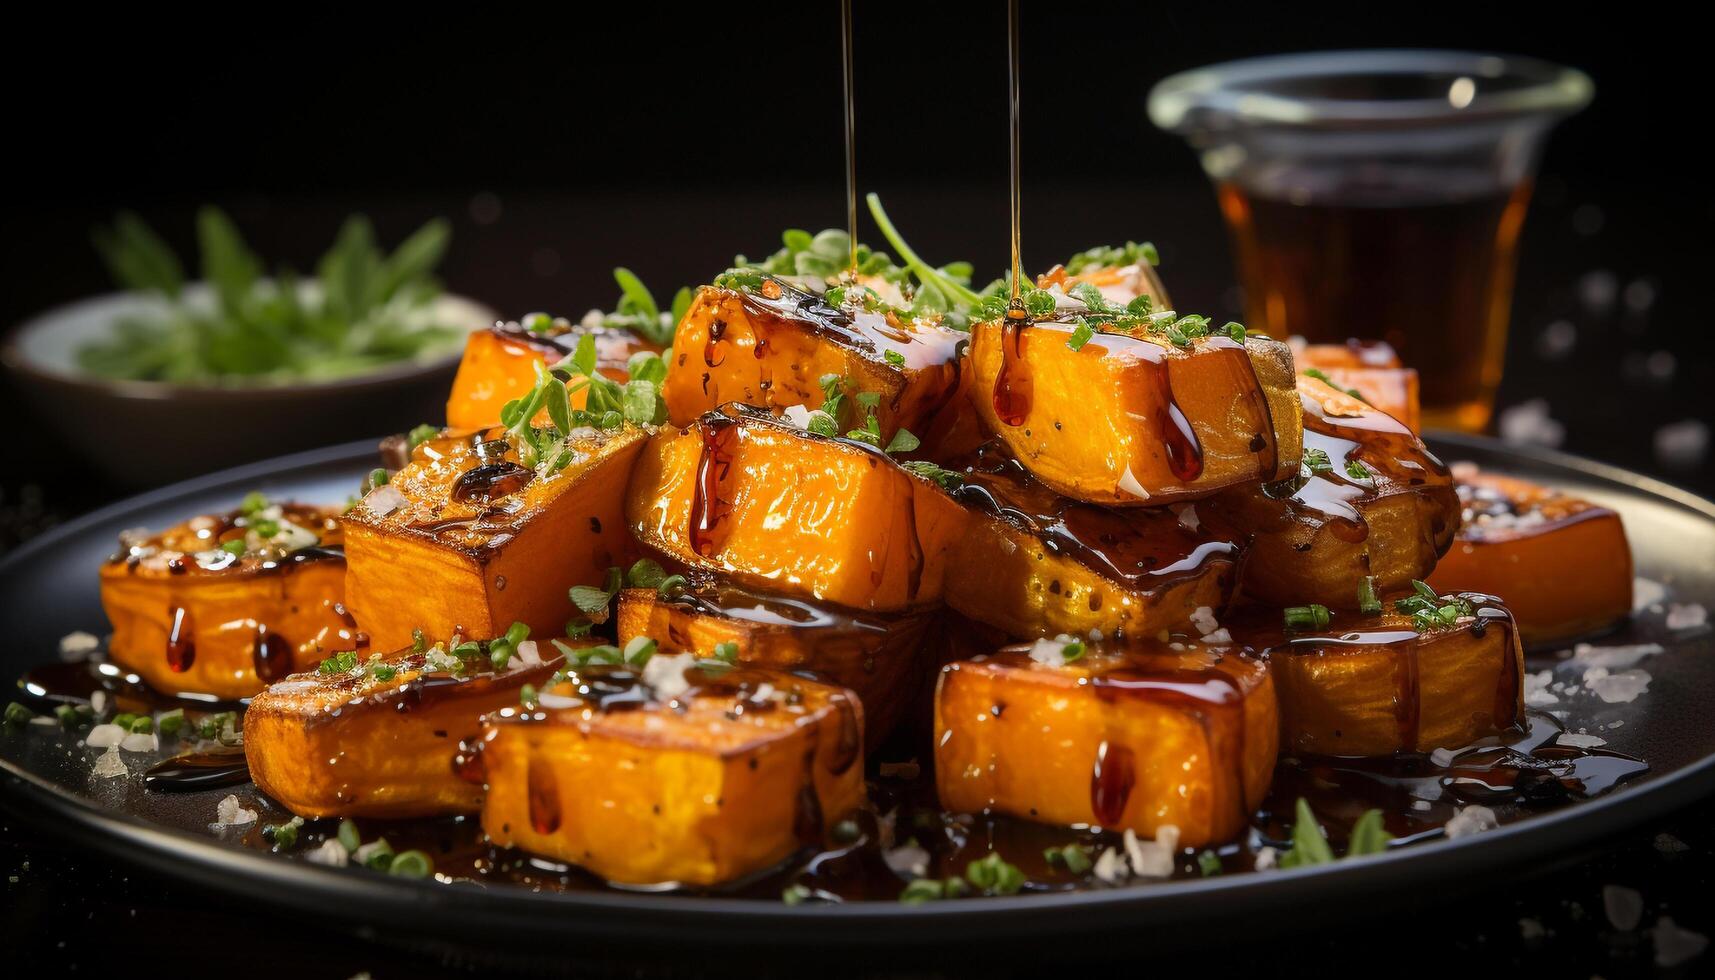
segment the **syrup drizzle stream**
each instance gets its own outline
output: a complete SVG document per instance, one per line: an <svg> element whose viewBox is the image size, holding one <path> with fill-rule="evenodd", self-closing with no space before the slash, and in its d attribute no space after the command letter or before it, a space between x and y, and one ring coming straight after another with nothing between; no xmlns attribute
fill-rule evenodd
<svg viewBox="0 0 1715 980"><path fill-rule="evenodd" d="M851 0L842 0L842 55L845 108L845 157L846 197L849 251L848 271L855 275L857 268L857 221L858 209L857 202L855 134L854 37Z"/></svg>
<svg viewBox="0 0 1715 980"><path fill-rule="evenodd" d="M700 421L703 444L697 470L690 515L688 537L693 550L700 556L711 557L717 549L713 536L717 527L730 511L731 503L720 499L721 482L726 478L735 454L731 442L739 436L736 422L723 416L711 415Z"/></svg>

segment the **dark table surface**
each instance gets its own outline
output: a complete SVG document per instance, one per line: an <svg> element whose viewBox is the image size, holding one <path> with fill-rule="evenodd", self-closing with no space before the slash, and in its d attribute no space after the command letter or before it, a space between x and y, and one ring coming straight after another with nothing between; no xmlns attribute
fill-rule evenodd
<svg viewBox="0 0 1715 980"><path fill-rule="evenodd" d="M1542 181L1525 232L1502 407L1541 400L1559 427L1559 446L1715 496L1715 460L1709 452L1673 452L1658 434L1664 427L1694 445L1714 419L1715 359L1699 313L1712 247L1678 229L1708 224L1710 205L1672 203L1660 187L1580 187L1549 176ZM1438 967L1481 975L1517 967L1553 977L1653 975L1676 927L1714 935L1715 801L1706 801L1584 854L1572 854L1501 891L1418 904L1408 920L1335 921L1309 935L1240 928L1223 948L1151 956L1147 940L1127 938L1123 959L1134 969L1336 975L1344 971ZM164 967L206 970L236 961L247 974L318 976L463 976L493 973L497 964L462 952L412 949L290 921L260 895L254 905L223 904L171 879L98 857L6 811L0 830L5 912L0 931L7 962L56 974ZM566 195L472 195L366 204L385 237L397 237L431 214L447 214L458 229L444 275L450 287L515 315L533 309L578 312L612 301L607 268L622 261L652 283L688 283L723 265L734 251L763 252L781 227L838 218L823 195L770 189L708 211L691 192ZM1217 215L1206 187L1188 182L1152 187L1090 187L1035 195L1027 208L1027 250L1060 255L1099 241L1152 237L1164 251L1166 275L1182 305L1227 317L1240 313ZM0 552L68 518L128 494L62 453L6 386L0 396L14 461L0 472ZM16 214L0 247L16 278L0 301L5 323L105 286L87 248L87 227L104 216L61 207ZM999 268L1004 226L994 195L947 188L910 188L889 194L890 210L922 253L942 258L970 254L985 268ZM306 263L354 201L227 201L266 251ZM657 969L580 960L571 951L558 965L571 972L636 975ZM1040 962L983 966L988 975L1031 974L1054 962L1057 951L1044 949ZM797 964L699 965L713 973L802 972ZM1715 954L1703 954L1664 972L1690 976L1715 969ZM1608 908L1627 904L1641 896L1641 920L1616 924ZM161 226L188 226L188 207L149 213ZM882 973L923 973L920 965L905 963Z"/></svg>

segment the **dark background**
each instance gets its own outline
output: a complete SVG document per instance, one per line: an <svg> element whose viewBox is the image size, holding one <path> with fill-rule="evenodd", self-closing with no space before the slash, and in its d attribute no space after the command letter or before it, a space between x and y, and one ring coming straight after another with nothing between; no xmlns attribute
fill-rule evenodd
<svg viewBox="0 0 1715 980"><path fill-rule="evenodd" d="M504 13L274 9L251 21L235 14L83 12L11 32L2 59L10 164L0 245L0 328L110 285L89 244L90 226L132 207L189 255L192 213L205 201L227 207L263 256L307 268L352 209L369 213L389 245L435 214L454 221L454 246L441 272L449 287L513 316L535 309L576 314L614 301L610 267L625 263L663 295L725 267L734 253L771 251L783 226L818 228L843 222L838 13L826 3L705 5L683 12L645 3ZM1663 424L1714 420L1715 373L1705 311L1714 209L1700 152L1708 64L1702 33L1673 8L1631 4L1586 16L1561 5L1402 5L1060 4L1025 2L1025 264L1038 267L1092 243L1153 239L1179 306L1229 317L1239 313L1220 215L1190 150L1146 121L1143 97L1153 82L1180 69L1246 55L1347 47L1454 47L1530 54L1584 68L1596 80L1596 103L1553 135L1524 235L1503 406L1541 397L1565 427L1564 447L1715 494L1715 463L1662 458L1652 437ZM974 260L984 280L1003 268L1006 244L1005 22L1002 4L858 1L859 187L880 192L903 232L927 258ZM1443 953L1462 967L1540 961L1612 976L1648 970L1649 948L1603 927L1598 889L1612 879L1643 888L1652 915L1673 896L1681 923L1709 932L1707 807L1672 825L1697 847L1689 862L1650 847L1654 827L1572 868L1481 905L1441 910ZM170 883L139 878L9 828L8 871L36 859L8 888L8 930L63 919L59 931L27 929L38 956L59 968L102 961L71 926L186 902ZM9 449L0 470L0 548L121 493L89 473L31 420L8 383L0 392ZM388 972L351 940L332 940L311 973ZM1370 952L1333 933L1300 939L1319 959ZM1557 320L1572 325L1573 349L1545 357L1541 336ZM1525 942L1517 918L1547 921L1554 936Z"/></svg>

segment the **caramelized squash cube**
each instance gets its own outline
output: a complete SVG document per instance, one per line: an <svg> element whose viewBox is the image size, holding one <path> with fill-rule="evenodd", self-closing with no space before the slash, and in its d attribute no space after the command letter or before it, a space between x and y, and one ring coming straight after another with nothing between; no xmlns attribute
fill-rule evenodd
<svg viewBox="0 0 1715 980"><path fill-rule="evenodd" d="M465 436L446 435L419 446L411 463L357 504L346 514L349 607L378 650L408 646L416 629L433 636L493 638L517 620L541 635L558 635L577 614L567 595L571 586L602 581L607 568L628 563L633 549L623 522L623 499L627 477L648 437L644 429L629 426L614 430L581 429L573 432L571 461L558 470L524 467L502 428Z"/></svg>
<svg viewBox="0 0 1715 980"><path fill-rule="evenodd" d="M349 669L328 673L314 671L294 675L264 690L253 700L244 717L245 751L252 779L263 792L293 812L306 818L355 817L401 818L477 812L482 802L481 784L459 775L460 742L476 743L482 715L519 702L523 686L545 684L563 660L550 646L541 644L551 659L515 657L501 673L493 670L486 651L463 666L443 648L355 659Z"/></svg>
<svg viewBox="0 0 1715 980"><path fill-rule="evenodd" d="M447 425L453 429L476 430L499 425L502 406L531 392L536 382L536 363L551 364L574 352L584 335L594 336L599 373L622 384L628 380L627 362L634 353L661 350L631 331L599 326L570 325L561 321L545 332L531 332L516 322L499 323L487 330L472 332L468 340L447 401ZM583 409L588 392L582 389L571 393L570 408ZM547 423L545 408L539 422Z"/></svg>
<svg viewBox="0 0 1715 980"><path fill-rule="evenodd" d="M1381 341L1348 340L1345 344L1294 344L1295 363L1300 371L1314 371L1335 387L1355 395L1371 406L1392 416L1414 432L1420 431L1419 377L1415 370L1404 366L1391 346Z"/></svg>
<svg viewBox="0 0 1715 980"><path fill-rule="evenodd" d="M1279 695L1283 751L1332 756L1378 756L1463 747L1481 738L1514 729L1523 718L1523 652L1511 614L1493 597L1465 592L1454 597L1469 603L1471 614L1451 626L1422 630L1388 600L1379 616L1335 613L1329 628L1311 633L1276 635L1264 643Z"/></svg>
<svg viewBox="0 0 1715 980"><path fill-rule="evenodd" d="M664 654L694 653L708 658L721 643L736 644L738 664L813 674L852 691L864 706L866 742L875 746L899 720L928 673L932 613L890 615L849 611L832 606L711 581L701 582L663 597L656 589L631 588L621 591L616 618L619 643L623 646L638 637L652 638Z"/></svg>
<svg viewBox="0 0 1715 980"><path fill-rule="evenodd" d="M152 689L167 694L204 694L226 699L247 698L275 680L321 661L324 646L351 650L359 642L343 610L345 568L337 509L289 503L199 516L160 533L127 532L121 536L121 550L100 569L101 602L114 629L108 650L111 659L142 677Z"/></svg>
<svg viewBox="0 0 1715 980"><path fill-rule="evenodd" d="M1232 839L1243 830L1269 787L1279 736L1274 687L1265 664L1231 648L1187 644L1179 651L1157 642L1128 646L1091 644L1070 663L1061 640L1044 640L945 667L941 677L935 707L935 768L940 804L955 812L997 812L1049 824L1088 825L1150 837L1163 825L1178 827L1182 845L1198 847Z"/></svg>
<svg viewBox="0 0 1715 980"><path fill-rule="evenodd" d="M754 291L703 287L679 325L663 393L673 423L686 427L704 413L731 402L779 411L795 405L816 410L824 404L823 376L839 376L849 400L864 392L879 396L876 414L884 446L901 427L921 435L930 417L949 401L959 382L957 350L966 335L930 319L902 320L895 314L829 306L822 296L769 277Z"/></svg>
<svg viewBox="0 0 1715 980"><path fill-rule="evenodd" d="M747 667L715 671L693 665L693 656L656 654L642 669L593 665L579 669L565 681L539 692L537 705L506 709L486 717L481 755L488 785L481 825L493 843L580 866L616 884L708 886L738 881L770 869L807 847L819 846L830 828L853 811L864 798L861 706L850 692L790 674Z"/></svg>
<svg viewBox="0 0 1715 980"><path fill-rule="evenodd" d="M1233 593L1242 556L1239 539L1200 521L1194 502L1173 507L1114 510L1061 497L1033 479L993 441L975 453L947 464L964 481L952 494L969 509L969 530L959 539L947 572L946 603L963 614L1021 639L1060 634L1148 637L1183 624L1198 607L1224 608Z"/></svg>
<svg viewBox="0 0 1715 980"><path fill-rule="evenodd" d="M1141 295L1151 296L1151 308L1155 310L1171 310L1172 303L1154 266L1147 259L1123 265L1084 265L1077 274L1070 273L1064 265L1057 265L1037 278L1037 287L1045 290L1058 285L1063 292L1070 294L1079 283L1087 283L1096 287L1107 301L1124 306Z"/></svg>
<svg viewBox="0 0 1715 980"><path fill-rule="evenodd" d="M1463 522L1453 544L1427 581L1442 591L1476 591L1500 596L1514 616L1525 645L1556 644L1601 630L1626 617L1632 609L1633 563L1623 524L1617 512L1561 492L1502 475L1481 473L1472 464L1455 464L1453 471L1463 507Z"/></svg>
<svg viewBox="0 0 1715 980"><path fill-rule="evenodd" d="M634 535L643 545L684 566L752 587L873 612L894 612L934 605L941 599L947 554L962 531L963 511L943 492L876 449L856 441L814 435L756 409L731 404L681 430L663 431L648 443L633 474L625 513Z"/></svg>
<svg viewBox="0 0 1715 980"><path fill-rule="evenodd" d="M1300 425L1289 347L1258 336L1241 343L1224 336L1198 338L1183 350L1161 337L1099 332L1075 349L1070 344L1075 327L1071 322L1010 323L986 322L973 325L969 358L972 374L970 398L986 425L1037 478L1058 493L1080 500L1112 506L1157 505L1202 497L1236 484L1286 478L1299 466Z"/></svg>
<svg viewBox="0 0 1715 980"><path fill-rule="evenodd" d="M1242 581L1242 591L1261 602L1279 606L1316 603L1338 609L1356 609L1363 580L1370 576L1377 592L1408 590L1412 580L1425 578L1451 543L1459 525L1459 501L1448 470L1403 423L1318 380L1300 376L1298 383L1303 402L1305 470L1297 479L1272 486L1246 486L1227 491L1209 501L1208 513L1250 534L1249 555Z"/></svg>

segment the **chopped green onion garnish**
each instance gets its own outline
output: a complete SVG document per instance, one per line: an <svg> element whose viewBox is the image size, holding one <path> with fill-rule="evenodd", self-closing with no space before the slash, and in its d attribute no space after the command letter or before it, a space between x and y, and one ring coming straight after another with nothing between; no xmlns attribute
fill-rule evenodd
<svg viewBox="0 0 1715 980"><path fill-rule="evenodd" d="M1360 582L1358 598L1359 611L1366 615L1373 615L1380 614L1383 610L1383 606L1376 592L1374 576L1365 576Z"/></svg>
<svg viewBox="0 0 1715 980"><path fill-rule="evenodd" d="M347 819L341 822L337 830L337 841L349 852L355 852L361 844L361 839L359 831L354 821Z"/></svg>
<svg viewBox="0 0 1715 980"><path fill-rule="evenodd" d="M429 877L433 871L433 864L427 853L414 849L402 852L394 856L388 869L389 875L420 879Z"/></svg>
<svg viewBox="0 0 1715 980"><path fill-rule="evenodd" d="M1323 628L1328 626L1331 617L1328 608L1319 604L1308 604L1310 605L1289 607L1283 610L1285 628L1290 631L1298 631Z"/></svg>

